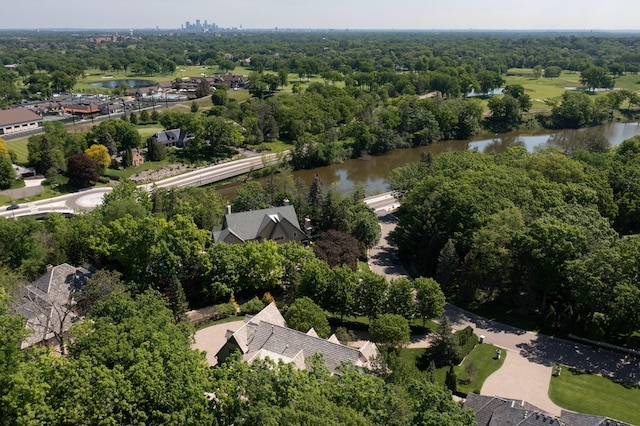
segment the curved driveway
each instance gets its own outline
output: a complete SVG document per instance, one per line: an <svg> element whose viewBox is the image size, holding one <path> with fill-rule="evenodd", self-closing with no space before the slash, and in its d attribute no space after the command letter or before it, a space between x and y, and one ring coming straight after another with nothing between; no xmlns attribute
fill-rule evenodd
<svg viewBox="0 0 640 426"><path fill-rule="evenodd" d="M444 314L451 322L454 329L464 328L468 325L472 326L476 334L485 336L485 341L500 347L507 351L503 366L486 380L481 391L482 395L498 396L524 400L554 415L560 415L560 408L549 399L548 391L553 365L561 364L640 385L640 367L638 359L601 349L594 349L589 346L520 329L486 319L451 305L447 305ZM370 268L375 272L386 276L390 279L407 275L397 261L397 250L389 235L398 222L394 215L382 212L379 216L382 233L380 244L370 251ZM413 336L410 347L426 347L429 343L425 336Z"/></svg>

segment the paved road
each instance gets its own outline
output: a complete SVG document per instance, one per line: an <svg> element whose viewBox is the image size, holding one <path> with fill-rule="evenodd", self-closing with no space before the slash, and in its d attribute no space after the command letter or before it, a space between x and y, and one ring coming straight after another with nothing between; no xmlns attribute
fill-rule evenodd
<svg viewBox="0 0 640 426"><path fill-rule="evenodd" d="M210 166L149 184L139 186L150 191L156 188L195 186L201 186L250 172L278 162L282 154L267 154L267 155L241 159ZM29 203L22 203L18 209L9 211L0 210L0 216L5 218L27 216L38 216L53 212L72 214L78 211L90 210L101 204L104 194L111 191L112 187L95 187L75 193Z"/></svg>
<svg viewBox="0 0 640 426"><path fill-rule="evenodd" d="M553 366L560 364L622 380L640 385L640 367L638 358L626 357L616 353L544 335L523 330L486 319L448 304L445 309L445 315L451 322L454 329L464 328L468 325L472 326L476 334L485 336L485 341L500 347L507 351L505 361L502 368L488 378L480 392L485 395L522 399L554 415L560 415L560 408L548 398L548 389ZM381 213L379 217L382 233L380 244L372 250L369 265L374 272L385 275L390 279L406 275L402 268L397 262L396 246L388 234L395 228L397 221L393 215ZM429 343L426 336L412 336L410 347L427 347Z"/></svg>

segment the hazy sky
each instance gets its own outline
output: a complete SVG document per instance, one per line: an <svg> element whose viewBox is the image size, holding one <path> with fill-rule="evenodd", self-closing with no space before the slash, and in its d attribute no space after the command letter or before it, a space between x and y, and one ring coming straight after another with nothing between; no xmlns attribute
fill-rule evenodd
<svg viewBox="0 0 640 426"><path fill-rule="evenodd" d="M185 21L206 20L222 27L264 28L393 29L523 29L640 30L640 0L366 0L124 0L113 0L101 2L82 0L20 0L11 3L11 7L3 7L0 12L0 29L27 28L155 28L179 28Z"/></svg>

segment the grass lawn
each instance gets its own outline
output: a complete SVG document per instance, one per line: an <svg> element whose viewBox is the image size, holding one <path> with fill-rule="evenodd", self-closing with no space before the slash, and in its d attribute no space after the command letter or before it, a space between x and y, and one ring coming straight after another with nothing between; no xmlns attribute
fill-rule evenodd
<svg viewBox="0 0 640 426"><path fill-rule="evenodd" d="M593 375L564 367L561 375L552 377L549 392L549 396L554 403L566 409L578 412L609 417L618 420L633 424L640 425L640 388L623 385L598 375Z"/></svg>
<svg viewBox="0 0 640 426"><path fill-rule="evenodd" d="M137 125L138 134L139 133L144 146L146 139L151 136L159 132L164 130L164 127L158 123L153 123L149 124Z"/></svg>
<svg viewBox="0 0 640 426"><path fill-rule="evenodd" d="M220 324L232 322L244 320L245 316L243 315L234 315L219 320L215 320L206 322L201 324L196 327L196 330L200 330L211 326Z"/></svg>
<svg viewBox="0 0 640 426"><path fill-rule="evenodd" d="M489 344L477 344L469 354L463 361L460 366L455 366L454 369L458 378L458 392L465 394L471 392L479 393L485 380L493 373L501 367L507 354L503 350L503 355L500 360L494 359L497 347ZM415 365L421 370L426 370L427 366L422 364L421 358L427 349L422 348L405 348L400 350L400 358ZM444 385L448 367L443 367L436 370L436 382L442 385Z"/></svg>
<svg viewBox="0 0 640 426"><path fill-rule="evenodd" d="M526 89L531 98L533 104L532 109L550 109L543 101L547 99L559 100L566 88L581 86L580 81L580 72L575 72L563 71L559 77L547 79L543 78L536 78L531 69L522 69L516 68L509 69L505 78L506 84L520 84ZM640 91L640 76L628 74L615 79L615 88L632 90L636 92ZM607 92L600 92L595 96L599 96Z"/></svg>
<svg viewBox="0 0 640 426"><path fill-rule="evenodd" d="M28 138L15 139L17 140L6 141L6 145L8 150L16 153L17 157L17 161L19 164L23 164L27 163L28 159L28 147L27 149Z"/></svg>

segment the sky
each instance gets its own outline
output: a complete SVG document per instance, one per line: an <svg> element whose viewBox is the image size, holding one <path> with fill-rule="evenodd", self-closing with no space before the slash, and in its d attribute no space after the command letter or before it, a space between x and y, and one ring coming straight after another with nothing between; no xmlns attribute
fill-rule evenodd
<svg viewBox="0 0 640 426"><path fill-rule="evenodd" d="M640 31L640 0L363 0L118 0L102 2L82 0L22 0L0 10L0 29L85 28L89 29L112 28L149 28L176 29L186 21L205 20L224 28L241 27L245 29L264 28L353 29L440 30L444 29L467 30L633 30Z"/></svg>

